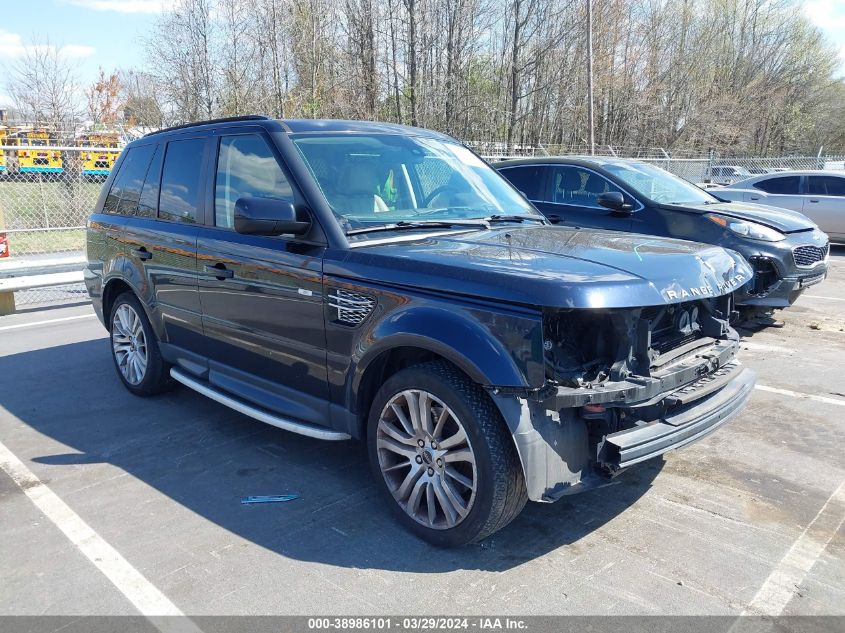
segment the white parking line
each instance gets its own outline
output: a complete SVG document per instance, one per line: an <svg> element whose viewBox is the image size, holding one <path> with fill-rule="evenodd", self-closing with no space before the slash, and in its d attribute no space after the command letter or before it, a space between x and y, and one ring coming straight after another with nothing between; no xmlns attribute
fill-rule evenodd
<svg viewBox="0 0 845 633"><path fill-rule="evenodd" d="M0 327L0 331L12 330L51 324L56 323L76 320L94 317L97 316L92 313L90 314L86 314L47 320L18 324Z"/></svg>
<svg viewBox="0 0 845 633"><path fill-rule="evenodd" d="M744 349L751 351L770 352L792 354L797 351L794 349L781 346L758 343L743 341L741 344Z"/></svg>
<svg viewBox="0 0 845 633"><path fill-rule="evenodd" d="M815 299L819 299L837 301L845 301L845 298L837 297L826 296L814 295L808 295L804 294L803 297Z"/></svg>
<svg viewBox="0 0 845 633"><path fill-rule="evenodd" d="M845 399L840 399L832 398L799 392L783 389L776 388L757 384L755 388L762 391L803 399L807 399L832 405L845 406Z"/></svg>
<svg viewBox="0 0 845 633"><path fill-rule="evenodd" d="M89 559L142 614L152 618L151 622L161 631L189 633L201 631L177 607L78 515L46 485L35 476L4 444L0 441L0 468L7 473L46 517L59 528L80 552ZM183 616L178 618L157 616Z"/></svg>
<svg viewBox="0 0 845 633"><path fill-rule="evenodd" d="M845 522L845 482L842 482L803 531L768 577L743 613L743 615L760 614L775 617L781 615L803 581L834 536Z"/></svg>

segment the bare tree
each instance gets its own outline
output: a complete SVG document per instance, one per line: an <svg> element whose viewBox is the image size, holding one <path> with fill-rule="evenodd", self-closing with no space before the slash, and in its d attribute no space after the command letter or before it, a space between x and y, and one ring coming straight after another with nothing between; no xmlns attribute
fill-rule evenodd
<svg viewBox="0 0 845 633"><path fill-rule="evenodd" d="M81 95L77 94L77 77L75 64L61 54L61 49L47 41L43 43L27 47L21 57L9 67L7 87L18 114L28 120L46 124L55 129L62 129L69 126L79 113L79 102Z"/></svg>
<svg viewBox="0 0 845 633"><path fill-rule="evenodd" d="M581 0L276 0L177 0L174 11L164 14L147 44L148 64L143 74L147 95L135 89L127 111L149 111L163 120L186 120L257 111L285 117L340 117L390 120L436 128L467 140L500 140L508 146L543 143L551 151L583 148L587 140L585 6ZM620 146L659 146L671 151L714 147L759 153L813 150L843 142L841 99L845 86L836 73L836 52L788 0L608 0L594 4L596 143Z"/></svg>
<svg viewBox="0 0 845 633"><path fill-rule="evenodd" d="M119 78L121 89L121 100L123 104L124 122L131 126L137 126L154 128L168 125L174 122L172 115L168 115L165 103L167 98L162 84L155 75L146 72L135 70L128 70L119 72Z"/></svg>

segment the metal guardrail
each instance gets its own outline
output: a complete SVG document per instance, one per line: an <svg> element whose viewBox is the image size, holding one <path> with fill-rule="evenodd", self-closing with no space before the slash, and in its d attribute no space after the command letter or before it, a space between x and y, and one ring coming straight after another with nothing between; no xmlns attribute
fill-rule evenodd
<svg viewBox="0 0 845 633"><path fill-rule="evenodd" d="M83 269L87 258L81 253L54 256L37 256L0 260L0 315L10 314L16 311L18 305L50 302L58 298L78 300L87 298L83 284Z"/></svg>
<svg viewBox="0 0 845 633"><path fill-rule="evenodd" d="M81 271L84 264L85 226L88 215L94 207L111 164L111 158L120 149L107 147L21 146L3 144L0 148L0 281L15 278L28 277L27 282L4 282L7 288L15 287L14 291L1 291L3 311L8 312L24 305L71 300L76 301L87 297L80 279L68 284L69 276L61 274ZM49 152L42 165L28 164L25 172L18 152ZM109 160L95 165L101 154L109 153Z"/></svg>

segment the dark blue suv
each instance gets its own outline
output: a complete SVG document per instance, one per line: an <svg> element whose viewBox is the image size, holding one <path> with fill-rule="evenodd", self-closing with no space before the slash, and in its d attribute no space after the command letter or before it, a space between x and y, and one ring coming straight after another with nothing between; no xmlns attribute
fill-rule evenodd
<svg viewBox="0 0 845 633"><path fill-rule="evenodd" d="M608 157L588 156L516 159L498 163L494 166L530 199L535 207L555 223L574 227L595 228L693 240L725 247L739 252L754 268L754 278L736 296L737 303L751 313L786 307L794 303L805 289L824 280L827 273L829 239L808 217L794 211L755 204L720 200L717 189L706 191L654 165L640 161Z"/></svg>
<svg viewBox="0 0 845 633"><path fill-rule="evenodd" d="M485 537L514 519L528 499L549 502L576 491L603 484L629 466L687 444L716 429L741 409L753 386L755 376L737 362L738 337L729 324L733 292L751 277L743 259L721 248L667 239L654 239L554 227L506 181L471 151L445 135L396 125L337 121L282 121L243 116L162 130L126 146L89 220L86 283L99 317L108 329L117 375L129 391L147 397L179 383L239 412L286 430L325 440L361 439L366 443L374 475L400 520L423 538L440 545L456 545Z"/></svg>

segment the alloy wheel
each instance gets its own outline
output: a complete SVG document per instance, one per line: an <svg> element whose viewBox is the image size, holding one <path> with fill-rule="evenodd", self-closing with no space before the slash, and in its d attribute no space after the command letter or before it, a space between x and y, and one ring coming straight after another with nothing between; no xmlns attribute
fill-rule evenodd
<svg viewBox="0 0 845 633"><path fill-rule="evenodd" d="M112 339L113 351L118 368L125 380L132 385L138 385L145 377L148 359L146 339L141 319L134 309L129 305L124 303L116 309L112 323Z"/></svg>
<svg viewBox="0 0 845 633"><path fill-rule="evenodd" d="M395 500L408 515L425 527L436 529L447 529L455 527L467 517L475 501L477 474L475 455L464 427L454 412L436 396L424 390L412 389L397 393L387 402L379 418L376 437L379 468Z"/></svg>

